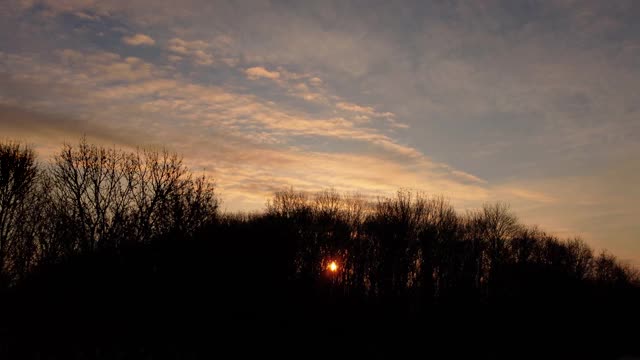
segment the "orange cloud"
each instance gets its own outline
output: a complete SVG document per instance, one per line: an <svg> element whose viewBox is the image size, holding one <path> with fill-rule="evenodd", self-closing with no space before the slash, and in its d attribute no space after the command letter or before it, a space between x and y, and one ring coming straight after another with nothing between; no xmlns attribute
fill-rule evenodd
<svg viewBox="0 0 640 360"><path fill-rule="evenodd" d="M122 40L125 44L133 46L151 46L155 44L155 40L148 36L140 33L130 36L123 36Z"/></svg>
<svg viewBox="0 0 640 360"><path fill-rule="evenodd" d="M348 111L362 113L370 115L372 115L376 114L375 110L371 107L366 106L362 106L355 104L343 102L340 102L336 104L337 108Z"/></svg>
<svg viewBox="0 0 640 360"><path fill-rule="evenodd" d="M213 55L208 50L210 46L205 42L201 40L188 41L178 38L174 38L169 41L167 49L170 51L183 56L191 58L196 64L203 65L212 65L214 61Z"/></svg>
<svg viewBox="0 0 640 360"><path fill-rule="evenodd" d="M260 78L275 79L281 78L280 77L280 73L276 71L270 71L266 69L263 67L252 67L245 70L245 73L249 79L254 80L256 80Z"/></svg>

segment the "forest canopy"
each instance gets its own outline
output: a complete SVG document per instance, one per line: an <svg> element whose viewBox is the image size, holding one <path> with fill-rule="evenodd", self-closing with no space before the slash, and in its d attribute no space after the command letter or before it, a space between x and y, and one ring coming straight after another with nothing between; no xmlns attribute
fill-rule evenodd
<svg viewBox="0 0 640 360"><path fill-rule="evenodd" d="M15 142L0 143L0 267L3 286L12 285L43 265L63 261L72 256L107 249L118 249L134 244L146 244L163 237L188 239L215 228L268 225L278 234L264 234L273 247L283 249L287 280L320 279L331 260L341 265L335 280L351 292L373 296L412 295L429 302L452 298L484 300L500 295L505 288L526 288L537 284L530 274L574 281L614 286L631 285L638 281L637 271L605 251L597 254L584 242L577 238L562 240L536 227L522 225L506 203L485 204L482 208L460 213L444 198L401 189L395 196L368 200L362 196L344 195L330 189L310 194L289 189L275 193L262 213L250 215L219 213L220 198L211 179L191 174L179 155L166 151L139 149L132 151L94 145L83 139L76 145L64 144L48 163L39 162L31 147Z"/></svg>
<svg viewBox="0 0 640 360"><path fill-rule="evenodd" d="M507 345L526 350L528 355L550 357L549 349L558 344L571 355L626 354L634 350L634 334L620 324L637 319L637 302L640 298L638 271L605 251L597 253L579 238L561 239L536 227L523 225L505 202L488 203L478 209L460 213L445 198L407 190L376 199L325 190L314 193L283 189L267 201L264 211L253 213L221 213L221 200L211 179L191 173L179 155L163 150L138 149L131 151L94 145L83 139L77 145L64 144L49 162L39 162L33 149L16 142L0 143L0 316L0 355L33 357L74 358L118 358L123 354L175 354L209 354L220 347L252 356L264 355L266 347L233 346L236 342L269 345L275 354L296 357L310 350L332 356L336 349L358 355L401 357L414 353L495 358L497 352L511 359ZM201 332L199 327L211 325L226 329L221 336ZM578 343L568 342L563 336L585 330ZM582 342L597 344L597 348L579 347ZM467 344L463 347L447 346L447 341ZM326 342L335 344L325 348L317 345ZM430 347L419 346L427 338Z"/></svg>

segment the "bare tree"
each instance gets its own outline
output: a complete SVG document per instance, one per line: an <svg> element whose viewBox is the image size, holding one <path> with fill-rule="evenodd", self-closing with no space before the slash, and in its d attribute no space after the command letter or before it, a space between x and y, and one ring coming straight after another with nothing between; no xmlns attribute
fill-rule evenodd
<svg viewBox="0 0 640 360"><path fill-rule="evenodd" d="M100 246L118 246L116 238L124 232L124 225L129 218L131 210L130 206L135 186L133 173L135 169L135 159L122 151L91 145L83 139L77 147L66 144L60 152L54 158L51 174L54 185L54 195L62 216L66 217L77 233L75 248L82 251L91 251Z"/></svg>
<svg viewBox="0 0 640 360"><path fill-rule="evenodd" d="M188 237L195 235L201 229L217 220L217 215L220 201L215 192L214 184L210 182L204 175L193 179L190 175L185 179L183 179L183 184L179 187L180 191L176 193L172 200L173 201L171 222L173 222L173 227L170 231L178 233Z"/></svg>
<svg viewBox="0 0 640 360"><path fill-rule="evenodd" d="M415 275L413 263L415 259L413 251L418 246L418 230L428 208L427 198L419 193L415 194L407 190L401 190L392 198L381 198L376 204L374 210L367 219L367 227L372 243L372 257L377 260L377 264L372 263L374 274L373 278L377 279L377 288L382 295L401 294L406 290L409 279Z"/></svg>
<svg viewBox="0 0 640 360"><path fill-rule="evenodd" d="M134 153L89 144L83 139L78 146L64 145L60 153L55 156L51 172L54 200L59 211L58 215L74 232L64 236L73 239L68 247L73 251L92 251L99 247L119 247L123 241L144 242L173 231L184 231L190 235L199 227L215 218L219 203L212 184L204 177L193 179L179 155L165 151L139 150Z"/></svg>
<svg viewBox="0 0 640 360"><path fill-rule="evenodd" d="M175 224L166 216L172 213L172 201L178 197L189 183L189 174L181 158L177 154L166 151L139 150L135 156L135 169L133 178L134 188L133 194L135 206L136 237L140 241L145 242L167 231Z"/></svg>
<svg viewBox="0 0 640 360"><path fill-rule="evenodd" d="M570 240L566 243L567 252L569 257L568 270L573 277L578 280L585 280L592 271L594 260L593 250L582 240L577 237Z"/></svg>
<svg viewBox="0 0 640 360"><path fill-rule="evenodd" d="M0 143L0 283L10 281L15 273L24 271L31 259L34 245L32 239L28 234L32 229L29 216L33 208L39 172L35 160L35 154L31 148L17 143Z"/></svg>

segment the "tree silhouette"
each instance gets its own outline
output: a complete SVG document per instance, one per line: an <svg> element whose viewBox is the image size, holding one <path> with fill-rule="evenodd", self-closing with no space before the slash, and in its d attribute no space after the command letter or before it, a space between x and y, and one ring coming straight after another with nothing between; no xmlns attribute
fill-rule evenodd
<svg viewBox="0 0 640 360"><path fill-rule="evenodd" d="M0 286L5 286L26 273L32 264L35 247L33 236L37 229L24 219L35 217L34 207L40 203L37 192L39 171L35 162L35 154L29 147L23 146L18 143L0 143Z"/></svg>
<svg viewBox="0 0 640 360"><path fill-rule="evenodd" d="M213 186L204 177L193 179L177 154L162 151L140 150L130 153L115 149L109 149L88 144L84 138L77 147L66 145L54 159L51 175L54 186L53 200L60 212L57 216L63 219L76 235L72 249L91 251L101 247L119 247L124 241L145 242L171 232L178 232L190 235L199 228L214 220L218 205L218 198L214 195Z"/></svg>
<svg viewBox="0 0 640 360"><path fill-rule="evenodd" d="M580 238L562 240L536 227L522 225L506 204L498 202L460 214L445 198L407 190L371 201L363 195L342 194L332 189L311 193L289 189L276 192L260 213L219 213L220 198L208 177L192 175L179 155L163 150L139 149L132 151L94 145L83 139L76 145L65 144L48 164L37 163L34 151L18 143L0 143L0 318L0 357L7 358L118 358L130 353L149 358L172 353L177 357L213 356L206 351L219 348L254 356L268 352L289 356L323 355L408 357L413 350L425 356L450 358L463 357L576 357L599 358L638 353L633 332L625 331L624 322L640 321L637 304L640 299L639 272L606 251L597 254ZM562 337L567 333L579 334L589 348ZM198 329L215 324L217 336ZM326 270L331 262L337 263L336 271Z"/></svg>

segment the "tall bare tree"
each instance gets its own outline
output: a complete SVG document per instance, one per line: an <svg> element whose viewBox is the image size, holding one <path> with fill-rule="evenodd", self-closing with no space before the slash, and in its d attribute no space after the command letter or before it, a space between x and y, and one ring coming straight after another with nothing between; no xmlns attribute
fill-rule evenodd
<svg viewBox="0 0 640 360"><path fill-rule="evenodd" d="M30 233L33 229L30 217L35 205L37 184L39 173L34 152L30 147L14 142L0 143L0 282L11 281L14 275L25 270L32 258L34 243Z"/></svg>
<svg viewBox="0 0 640 360"><path fill-rule="evenodd" d="M51 172L54 198L61 218L74 230L73 234L65 234L66 238L75 236L75 241L70 248L81 251L91 251L101 247L119 247L123 241L147 242L156 237L175 231L185 231L192 233L199 227L215 218L219 201L212 184L204 177L194 179L178 155L167 151L140 150L133 152L91 145L83 139L78 146L64 145L60 153L55 156Z"/></svg>

